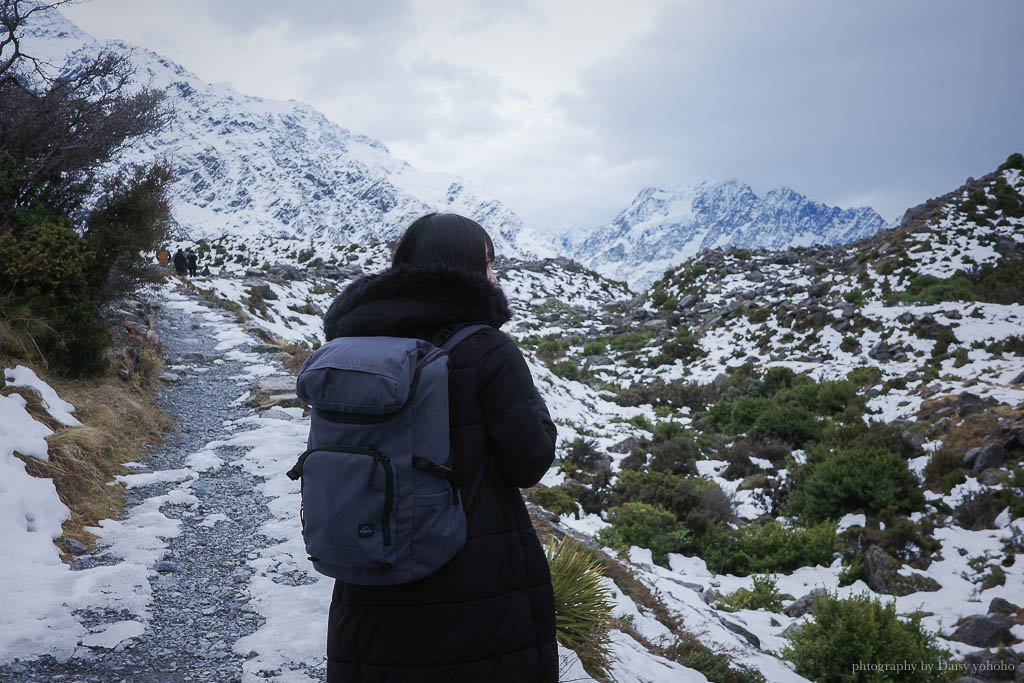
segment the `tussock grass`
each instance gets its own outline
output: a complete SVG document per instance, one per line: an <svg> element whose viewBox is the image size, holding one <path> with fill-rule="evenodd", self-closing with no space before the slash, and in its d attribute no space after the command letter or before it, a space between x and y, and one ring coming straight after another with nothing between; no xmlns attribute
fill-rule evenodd
<svg viewBox="0 0 1024 683"><path fill-rule="evenodd" d="M63 524L64 539L76 539L91 547L96 538L84 528L96 525L100 519L119 517L124 504L124 487L107 485L122 469L122 464L142 456L150 445L158 443L173 426L171 419L156 406L151 397L152 382L159 365L155 351L146 349L142 363L151 367L132 373L133 382L125 382L113 371L91 380L72 380L49 376L41 367L34 368L38 376L53 387L61 397L75 405L75 416L83 425L67 428L49 416L37 391L27 387L5 387L3 394L17 393L26 398L26 410L36 419L55 431L48 439L50 460L45 462L22 456L28 474L52 479L60 499L71 511L70 518Z"/></svg>
<svg viewBox="0 0 1024 683"><path fill-rule="evenodd" d="M613 604L610 590L602 584L603 573L600 564L580 546L571 540L565 539L559 542L551 541L545 549L550 568L555 599L556 633L559 643L576 652L586 671L599 680L607 680L607 672L610 662L609 636L610 620Z"/></svg>

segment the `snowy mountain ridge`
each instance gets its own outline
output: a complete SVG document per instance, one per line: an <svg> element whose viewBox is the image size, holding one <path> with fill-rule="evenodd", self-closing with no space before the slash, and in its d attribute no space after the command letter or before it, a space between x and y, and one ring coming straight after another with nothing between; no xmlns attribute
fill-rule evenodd
<svg viewBox="0 0 1024 683"><path fill-rule="evenodd" d="M470 216L487 228L499 253L514 257L551 256L545 243L523 224L522 218L484 190L452 175L422 172L394 157L383 143L340 127L308 104L295 101L277 101L241 94L228 84L209 84L174 62L148 50L117 41L99 42L54 10L36 14L23 42L26 53L42 56L61 71L68 71L103 49L131 52L138 82L165 91L177 115L172 123L126 152L119 161L123 167L141 166L162 158L169 160L178 179L172 189L174 215L183 236L193 239L231 234L246 237L260 234L346 243L393 240L415 217L431 211L450 211Z"/></svg>
<svg viewBox="0 0 1024 683"><path fill-rule="evenodd" d="M630 205L609 224L592 229L578 228L567 231L553 238L557 247L604 276L628 281L633 288L644 288L661 276L664 271L705 250L721 247L784 249L788 247L844 243L869 236L886 226L885 220L869 207L843 209L813 201L787 187L772 189L759 198L749 186L734 179L720 182L670 188L648 187L641 190Z"/></svg>

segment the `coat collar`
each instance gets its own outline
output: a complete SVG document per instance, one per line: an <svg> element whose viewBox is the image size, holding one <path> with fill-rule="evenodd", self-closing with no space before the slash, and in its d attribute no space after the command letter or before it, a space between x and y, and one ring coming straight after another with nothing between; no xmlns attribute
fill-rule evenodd
<svg viewBox="0 0 1024 683"><path fill-rule="evenodd" d="M324 318L324 329L327 340L342 336L406 336L428 338L446 325L463 322L483 322L498 328L511 318L508 301L501 289L479 274L460 269L432 266L400 265L376 274L364 276L352 282L334 300Z"/></svg>

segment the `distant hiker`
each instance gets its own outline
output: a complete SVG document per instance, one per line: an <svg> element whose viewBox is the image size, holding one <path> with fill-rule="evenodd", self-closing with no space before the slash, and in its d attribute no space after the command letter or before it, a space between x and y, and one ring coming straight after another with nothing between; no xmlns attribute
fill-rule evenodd
<svg viewBox="0 0 1024 683"><path fill-rule="evenodd" d="M202 270L201 275L206 276L210 276L211 274L208 263L204 265L204 269Z"/></svg>
<svg viewBox="0 0 1024 683"><path fill-rule="evenodd" d="M463 502L471 498L466 511L466 543L450 561L425 578L397 585L363 585L336 580L329 616L327 646L327 681L387 681L391 683L507 682L556 683L558 674L553 588L546 558L519 489L536 485L554 460L556 430L517 344L498 329L511 318L508 303L491 269L494 253L492 241L479 223L455 214L428 214L411 223L398 244L390 270L356 279L333 302L323 321L327 339L381 335L435 340L443 330L473 322L484 323L449 353L451 476ZM393 511L404 519L430 515L438 500L415 501L415 511ZM345 520L360 523L359 534L371 538L377 520ZM452 494L445 494L443 504L451 505ZM467 495L476 483L476 496Z"/></svg>
<svg viewBox="0 0 1024 683"><path fill-rule="evenodd" d="M168 250L164 249L158 251L156 255L158 262L166 267L169 263L170 259L170 254Z"/></svg>
<svg viewBox="0 0 1024 683"><path fill-rule="evenodd" d="M190 278L191 277L195 277L197 273L197 264L198 258L195 252L190 247L186 252L187 265Z"/></svg>
<svg viewBox="0 0 1024 683"><path fill-rule="evenodd" d="M179 248L174 254L173 261L176 272L179 275L185 275L187 267L187 257L183 250Z"/></svg>

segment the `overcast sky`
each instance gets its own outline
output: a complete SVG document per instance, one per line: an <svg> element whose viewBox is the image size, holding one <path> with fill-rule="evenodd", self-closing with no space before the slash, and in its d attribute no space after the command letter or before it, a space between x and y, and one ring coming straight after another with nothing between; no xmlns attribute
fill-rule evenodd
<svg viewBox="0 0 1024 683"><path fill-rule="evenodd" d="M646 185L670 186L735 177L760 193L782 184L830 205L875 207L887 220L898 219L906 208L995 168L1012 152L1024 150L1024 0L911 0L726 0L308 0L302 4L268 0L93 0L65 9L65 14L97 38L120 38L159 52L210 82L228 81L246 95L307 101L345 128L382 140L394 154L421 169L459 174L487 188L536 228L607 223Z"/></svg>

